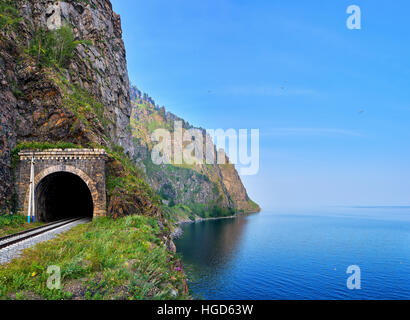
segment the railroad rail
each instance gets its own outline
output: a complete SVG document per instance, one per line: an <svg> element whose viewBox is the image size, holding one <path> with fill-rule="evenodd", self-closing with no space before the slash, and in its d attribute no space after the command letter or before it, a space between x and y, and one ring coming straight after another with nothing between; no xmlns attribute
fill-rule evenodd
<svg viewBox="0 0 410 320"><path fill-rule="evenodd" d="M54 230L70 224L86 218L82 217L80 218L76 218L60 220L46 225L28 230L10 235L0 238L0 250L5 249L9 247L17 244L24 241L47 233Z"/></svg>

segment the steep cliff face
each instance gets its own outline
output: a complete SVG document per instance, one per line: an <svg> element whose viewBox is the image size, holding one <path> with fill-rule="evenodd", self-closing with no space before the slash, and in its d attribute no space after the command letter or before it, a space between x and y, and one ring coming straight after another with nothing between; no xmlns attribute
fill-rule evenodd
<svg viewBox="0 0 410 320"><path fill-rule="evenodd" d="M11 8L1 13L9 15L13 24L2 28L0 34L0 168L0 207L2 212L12 211L14 198L12 150L21 142L67 142L86 147L100 146L122 151L137 162L146 172L146 178L153 189L159 193L171 204L183 204L203 213L211 211L213 215L226 215L237 211L251 212L260 210L250 199L233 165L165 166L154 166L149 156L152 146L150 135L156 128L169 128L172 132L175 121L181 121L185 130L191 128L189 123L157 106L147 95L143 96L138 90L131 90L133 97L131 102L125 50L123 42L120 17L114 13L109 0L74 0L60 1L38 0L0 0ZM118 153L107 166L109 211L114 216L138 213L158 214L155 197L144 183L143 179ZM60 43L49 35L59 30L65 31L56 35L64 48L64 41L73 46L73 51L64 60L56 58L60 52Z"/></svg>
<svg viewBox="0 0 410 320"><path fill-rule="evenodd" d="M129 131L130 107L129 84L125 50L122 38L121 22L120 17L113 12L111 4L109 0L69 1L58 1L37 0L33 1L17 1L23 14L24 28L28 32L25 36L26 40L32 39L35 31L42 27L53 31L67 24L73 26L74 36L78 39L91 41L89 45L78 45L74 53L74 57L68 67L66 74L67 81L77 85L86 90L104 105L104 116L110 119L104 131L113 142L123 147L127 153L132 152L131 141ZM48 115L41 115L39 117L45 119Z"/></svg>
<svg viewBox="0 0 410 320"><path fill-rule="evenodd" d="M17 103L17 100L10 89L8 87L6 77L12 71L8 68L6 58L10 59L9 54L5 57L3 53L0 57L0 182L0 210L9 212L12 207L12 202L13 186L12 179L11 156L11 152L16 143L15 122L16 122L15 111ZM0 46L0 53L4 52Z"/></svg>
<svg viewBox="0 0 410 320"><path fill-rule="evenodd" d="M65 146L105 148L109 156L106 165L107 212L114 218L133 215L124 219L97 219L93 222L97 227L97 235L103 233L106 237L105 241L98 236L91 237L98 242L94 248L90 243L90 238L85 238L85 245L91 252L86 258L79 255L61 258L59 265L64 269L64 263L84 265L90 265L89 256L96 256L95 267L87 276L97 283L106 283L112 279L112 272L119 271L116 283L121 279L126 296L154 298L158 297L179 298L187 296L185 278L180 262L174 255L176 249L170 237L170 226L161 207L160 198L145 182L143 172L137 168L131 159L134 155L130 125L131 108L126 60L119 16L114 13L109 0L74 0L58 1L36 0L0 0L0 213L15 213L15 167L18 163L17 155L20 148L32 149ZM119 264L107 266L101 261L102 257L113 257L119 245L114 242L129 243L128 251L114 260ZM44 246L36 256L50 256ZM71 235L76 243L86 232ZM124 258L128 254L130 261L129 267L124 267ZM112 246L116 250L102 253L101 247L108 248ZM33 265L29 266L34 272L39 264L29 259ZM136 277L126 280L122 277L123 272ZM142 252L142 259L135 260L135 252ZM13 281L2 276L3 284ZM27 265L18 271L26 274ZM134 264L138 265L141 271L130 267ZM102 231L102 224L106 224L106 229ZM107 274L97 272L105 269ZM134 284L139 290L131 289ZM69 248L62 244L62 250ZM114 228L122 224L118 231ZM34 285L39 291L41 286ZM93 280L96 272L99 276ZM128 228L129 234L123 233ZM143 288L144 294L138 291ZM34 287L27 281L28 286Z"/></svg>
<svg viewBox="0 0 410 320"><path fill-rule="evenodd" d="M153 146L151 135L154 130L162 127L174 133L174 122L182 122L183 130L194 128L181 118L156 105L154 100L134 87L131 91L132 106L131 126L136 148L135 159L146 172L150 185L166 199L171 206L175 204L185 205L193 209L193 213L203 216L209 216L228 215L237 212L257 212L261 209L250 199L234 165L228 163L224 165L185 165L154 165L151 160L151 151ZM206 131L200 128L203 135L205 142Z"/></svg>
<svg viewBox="0 0 410 320"><path fill-rule="evenodd" d="M1 13L16 19L15 24L2 28L0 38L0 177L0 207L4 211L10 211L13 203L13 189L11 152L19 141L59 142L63 141L85 146L107 146L120 145L128 155L132 156L133 150L129 124L131 109L125 50L123 42L120 17L113 12L110 1L106 0L75 0L59 1L37 0L1 0L2 4L11 8ZM39 56L46 46L39 34L50 31L57 30L64 26L70 27L75 40L83 40L75 47L71 59L64 68L40 65ZM38 45L38 57L28 54L29 50Z"/></svg>

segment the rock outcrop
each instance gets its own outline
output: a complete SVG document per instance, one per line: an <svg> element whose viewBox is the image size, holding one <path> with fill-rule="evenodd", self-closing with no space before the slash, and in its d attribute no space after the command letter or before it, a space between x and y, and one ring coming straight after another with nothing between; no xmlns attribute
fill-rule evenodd
<svg viewBox="0 0 410 320"><path fill-rule="evenodd" d="M251 201L233 165L205 165L193 167L156 166L149 162L150 134L155 126L173 127L175 121L181 121L184 129L192 128L187 122L162 108L157 107L150 97L130 88L124 44L122 39L121 18L113 12L110 0L71 0L61 1L39 0L0 0L13 7L18 14L12 17L13 24L0 29L0 213L13 211L13 205L16 201L13 177L13 151L19 142L73 143L85 147L104 147L124 153L139 164L146 172L146 178L153 189L162 195L168 203L189 204L195 209L241 211L245 212L258 211L259 207ZM155 197L143 182L143 178L125 163L124 158L119 157L108 163L108 173L113 173L108 190L108 212L114 216L140 213L155 216L159 214ZM68 59L59 65L48 65L42 62L41 55L47 44L41 35L58 32L66 27L73 40L74 48ZM119 172L115 164L120 159L123 163Z"/></svg>
<svg viewBox="0 0 410 320"><path fill-rule="evenodd" d="M1 31L0 43L0 208L4 211L10 211L13 205L12 157L11 153L17 142L26 141L59 142L64 141L84 145L108 146L112 144L121 146L129 156L133 156L132 141L129 126L131 108L125 48L123 43L120 17L114 13L109 0L72 0L60 1L38 0L0 0L17 8L20 19L13 27ZM28 49L40 30L57 30L63 26L70 26L76 40L88 41L88 45L80 44L75 48L73 56L65 70L60 70L61 75L46 67L40 67L37 60L26 53ZM101 110L101 117L97 117L94 110L98 106Z"/></svg>
<svg viewBox="0 0 410 320"><path fill-rule="evenodd" d="M226 165L213 164L209 165L154 165L151 160L151 152L153 145L150 137L154 129L164 128L173 133L175 121L182 123L183 130L193 128L188 122L156 105L154 100L146 94L143 94L134 86L131 90L132 109L131 126L136 147L135 160L145 171L150 185L166 199L167 203L185 205L189 206L198 214L200 210L206 215L229 214L239 212L260 212L260 207L250 199L237 171L234 165L229 163L229 158ZM202 132L205 142L206 131L201 128L196 128Z"/></svg>

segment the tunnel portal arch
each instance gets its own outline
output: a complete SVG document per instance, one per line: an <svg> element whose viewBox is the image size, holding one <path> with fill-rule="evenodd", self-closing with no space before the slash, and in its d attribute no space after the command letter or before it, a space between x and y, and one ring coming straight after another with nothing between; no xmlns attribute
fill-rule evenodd
<svg viewBox="0 0 410 320"><path fill-rule="evenodd" d="M36 217L38 221L48 222L54 220L60 220L53 217L64 218L82 216L95 217L94 209L95 205L99 201L98 196L98 192L90 178L82 171L71 166L55 166L44 170L36 176L34 181L36 204ZM56 203L50 205L55 207L54 211L58 210L61 211L77 209L79 211L72 212L71 216L60 212L54 212L51 217L49 211L54 209L45 202L52 203L57 201L61 203L58 207ZM29 200L29 192L25 195L27 204ZM76 204L83 205L83 209L75 206ZM88 204L89 201L85 199L90 197L91 205ZM67 198L64 200L64 192ZM91 215L90 210L89 206L91 206Z"/></svg>
<svg viewBox="0 0 410 320"><path fill-rule="evenodd" d="M31 160L34 159L34 184L36 192L36 218L42 220L47 220L44 215L51 214L44 212L52 209L46 209L45 201L48 196L48 208L54 204L55 209L59 201L51 197L58 197L62 203L66 202L69 207L75 204L68 201L64 198L65 193L68 198L75 196L77 202L84 204L86 213L85 215L95 217L106 215L105 163L107 158L106 150L94 149L68 149L66 150L56 149L44 151L20 151L19 182L18 188L19 192L19 208L23 213L27 213L29 200L30 180L30 170ZM85 199L90 196L91 204ZM59 187L59 190L54 190L54 187ZM92 210L87 206L92 206ZM64 212L64 208L59 208Z"/></svg>
<svg viewBox="0 0 410 320"><path fill-rule="evenodd" d="M48 175L39 181L35 188L36 220L43 222L50 222L70 218L83 217L92 218L94 215L94 203L99 199L93 199L90 189L84 181L77 175L64 171L58 171Z"/></svg>

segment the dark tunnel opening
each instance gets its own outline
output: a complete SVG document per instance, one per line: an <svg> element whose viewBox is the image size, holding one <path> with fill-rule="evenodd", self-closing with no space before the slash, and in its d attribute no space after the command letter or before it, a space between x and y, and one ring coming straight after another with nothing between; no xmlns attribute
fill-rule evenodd
<svg viewBox="0 0 410 320"><path fill-rule="evenodd" d="M58 172L50 175L41 180L36 189L36 212L37 220L43 222L51 222L63 219L81 217L93 218L93 201L90 190L84 181L77 175L65 172Z"/></svg>

